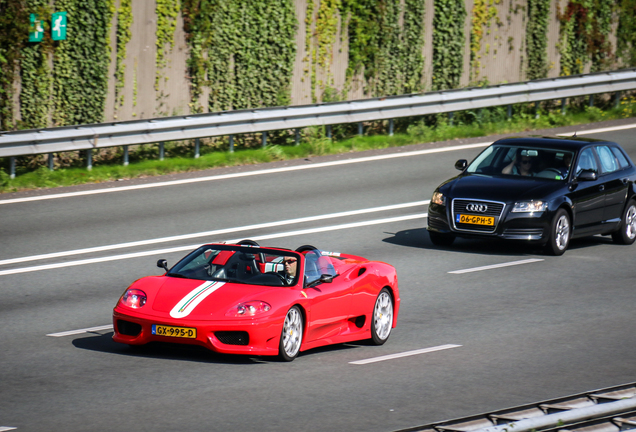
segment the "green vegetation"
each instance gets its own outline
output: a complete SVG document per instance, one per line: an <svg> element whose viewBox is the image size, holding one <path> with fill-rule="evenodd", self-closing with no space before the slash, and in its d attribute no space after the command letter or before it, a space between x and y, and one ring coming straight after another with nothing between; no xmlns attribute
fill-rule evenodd
<svg viewBox="0 0 636 432"><path fill-rule="evenodd" d="M589 107L584 99L577 100L570 104L566 114L562 116L558 102L545 102L537 119L533 105L515 105L511 119L507 119L507 107L495 107L476 112L470 111L455 113L452 125L448 120L448 115L433 115L396 121L396 135L386 136L387 122L367 122L365 136L348 135L344 132L330 140L324 136L324 128L314 127L304 129L300 145L293 146L293 134L289 131L271 132L267 141L274 144L264 149L242 147L230 154L225 137L202 142L201 157L197 159L192 158L193 146L190 142L166 143L166 154L169 158L162 161L157 160L157 144L131 147L131 163L127 166L122 166L121 149L106 149L95 157L92 172L80 166L50 171L45 167L31 168L19 166L16 179L10 179L7 170L8 158L3 159L0 171L0 192L11 192L23 190L103 182L174 173L195 171L217 167L244 165L332 154L337 154L462 138L512 133L636 116L636 97L624 97L619 108L613 108L611 99L606 101L605 106ZM244 143L257 142L260 135L242 138ZM342 131L354 129L342 127Z"/></svg>

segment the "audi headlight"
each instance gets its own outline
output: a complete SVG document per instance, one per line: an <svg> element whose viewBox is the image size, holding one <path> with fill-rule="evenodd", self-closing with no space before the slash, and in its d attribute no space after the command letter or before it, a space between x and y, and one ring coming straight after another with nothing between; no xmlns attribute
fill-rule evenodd
<svg viewBox="0 0 636 432"><path fill-rule="evenodd" d="M432 203L440 205L445 205L445 196L441 193L437 191L433 193L431 200Z"/></svg>
<svg viewBox="0 0 636 432"><path fill-rule="evenodd" d="M539 201L530 200L532 201L526 201L516 202L511 212L544 212L547 208L547 202L542 201L538 200Z"/></svg>

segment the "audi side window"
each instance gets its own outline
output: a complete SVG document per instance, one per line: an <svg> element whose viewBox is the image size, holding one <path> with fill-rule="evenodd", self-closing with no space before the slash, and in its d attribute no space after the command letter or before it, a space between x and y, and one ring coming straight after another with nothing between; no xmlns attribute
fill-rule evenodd
<svg viewBox="0 0 636 432"><path fill-rule="evenodd" d="M625 168L629 167L629 163L625 156L619 148L611 146L610 148L617 160L619 164L621 169L625 169Z"/></svg>
<svg viewBox="0 0 636 432"><path fill-rule="evenodd" d="M600 160L603 173L609 173L619 170L619 165L613 153L608 146L596 146L596 150Z"/></svg>
<svg viewBox="0 0 636 432"><path fill-rule="evenodd" d="M577 177L584 170L592 170L598 173L598 167L594 155L592 148L585 148L580 154L575 173Z"/></svg>

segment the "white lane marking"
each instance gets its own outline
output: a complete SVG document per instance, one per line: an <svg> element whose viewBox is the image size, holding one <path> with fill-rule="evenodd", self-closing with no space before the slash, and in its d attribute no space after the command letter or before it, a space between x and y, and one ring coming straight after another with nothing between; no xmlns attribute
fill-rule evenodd
<svg viewBox="0 0 636 432"><path fill-rule="evenodd" d="M108 193L179 185L252 176L304 170L359 163L429 154L476 148L489 146L493 142L484 142L480 143L455 146L392 154L375 156L298 166L270 169L204 177L163 182L95 190L65 193L12 199L0 200L0 205L61 198Z"/></svg>
<svg viewBox="0 0 636 432"><path fill-rule="evenodd" d="M133 253L90 259L51 264L0 271L0 276L45 270L112 261L142 257L176 252L189 251L201 246L201 244L192 245L169 248ZM253 241L295 236L330 231L397 222L415 219L425 218L429 215L426 213L421 213L412 215L380 219L362 222L352 223L309 229L299 230L259 236L249 236ZM240 241L242 239L231 239L226 241L231 243Z"/></svg>
<svg viewBox="0 0 636 432"><path fill-rule="evenodd" d="M0 432L4 432L7 431L15 430L18 428L14 427L0 426Z"/></svg>
<svg viewBox="0 0 636 432"><path fill-rule="evenodd" d="M79 334L90 332L106 330L112 330L114 325L110 324L106 325L81 329L62 332L49 334L45 336L56 337L60 337Z"/></svg>
<svg viewBox="0 0 636 432"><path fill-rule="evenodd" d="M393 210L426 205L430 203L430 200L412 202L350 211L293 219L224 229L159 238L125 243L102 246L45 254L2 260L0 260L0 266L38 260L42 260L62 257L83 254L148 245L167 242L177 241L195 238L213 236L243 231L260 229L286 225L296 224L334 218L338 218L356 215Z"/></svg>
<svg viewBox="0 0 636 432"><path fill-rule="evenodd" d="M636 128L636 124L627 125L612 127L595 129L582 131L577 131L575 135L582 135L599 133L615 131ZM572 136L576 132L571 132L569 133L558 134L557 136Z"/></svg>
<svg viewBox="0 0 636 432"><path fill-rule="evenodd" d="M527 264L537 262L544 261L544 259L526 259L528 260L523 260L511 262L497 264L479 267L467 269L452 271L447 272L453 274L460 274L481 271L499 268L511 266Z"/></svg>
<svg viewBox="0 0 636 432"><path fill-rule="evenodd" d="M445 345L427 348L415 350L394 354L388 355L362 360L357 361L349 362L349 364L360 365L395 359L410 356L433 352L443 350L460 347L463 345L446 344L448 345Z"/></svg>

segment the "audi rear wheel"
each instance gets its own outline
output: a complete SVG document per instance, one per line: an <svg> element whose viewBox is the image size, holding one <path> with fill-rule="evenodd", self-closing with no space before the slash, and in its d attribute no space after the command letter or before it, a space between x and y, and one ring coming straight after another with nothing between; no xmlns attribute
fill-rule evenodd
<svg viewBox="0 0 636 432"><path fill-rule="evenodd" d="M626 245L632 245L636 239L636 202L632 200L628 204L624 212L621 222L619 230L613 233L612 234L612 238L615 243Z"/></svg>

